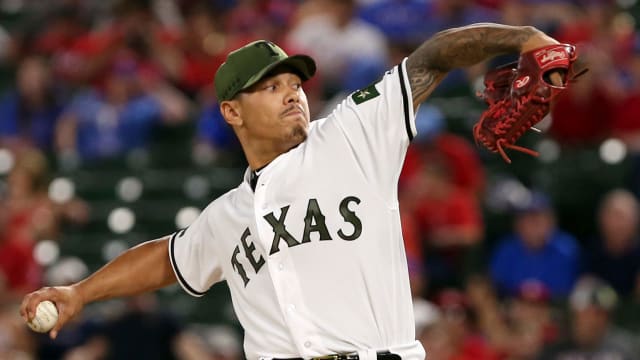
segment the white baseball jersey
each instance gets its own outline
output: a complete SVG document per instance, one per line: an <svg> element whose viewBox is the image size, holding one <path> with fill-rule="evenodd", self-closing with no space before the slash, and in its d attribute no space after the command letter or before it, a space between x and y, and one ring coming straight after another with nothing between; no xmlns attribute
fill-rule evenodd
<svg viewBox="0 0 640 360"><path fill-rule="evenodd" d="M375 359L375 350L389 350L405 359L425 359L424 348L415 339L414 322L406 258L401 231L397 191L398 180L407 148L416 131L410 89L405 67L406 61L387 72L379 82L350 95L328 117L311 123L306 141L275 159L262 170L254 192L249 184L250 170L245 173L244 180L239 186L210 203L190 227L173 235L169 243L171 263L181 285L190 295L201 296L216 282L225 280L229 286L235 311L245 331L244 349L248 359L301 357L305 358L345 352L358 352L362 359Z"/></svg>

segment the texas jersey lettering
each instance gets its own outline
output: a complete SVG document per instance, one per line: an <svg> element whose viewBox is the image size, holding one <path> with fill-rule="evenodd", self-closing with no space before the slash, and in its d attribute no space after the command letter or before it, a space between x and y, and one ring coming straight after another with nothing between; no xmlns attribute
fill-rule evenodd
<svg viewBox="0 0 640 360"><path fill-rule="evenodd" d="M424 349L415 339L413 314L406 259L401 232L397 195L398 179L408 145L415 134L415 123L404 62L385 74L379 82L351 94L326 118L311 122L307 140L274 160L263 169L254 189L249 185L250 169L245 172L244 180L239 186L212 202L188 228L173 235L169 243L171 262L180 284L190 295L201 296L216 282L226 281L230 289L235 312L245 331L244 344L249 359L311 357L383 346L406 359L424 359Z"/></svg>
<svg viewBox="0 0 640 360"><path fill-rule="evenodd" d="M305 244L310 242L311 234L317 231L320 241L333 240L325 221L325 217L322 213L316 199L310 199L308 203L306 214L304 219L305 225L301 240L297 240L292 234L288 232L285 221L289 206L283 207L277 219L272 212L262 217L272 226L274 235L269 255L276 254L279 250L281 240L289 247ZM360 220L354 212L348 209L349 202L355 202L359 204L360 200L355 197L347 197L340 202L339 210L345 221L353 225L353 230L351 234L347 235L340 228L336 233L337 237L343 240L349 241L357 239L360 235L362 231ZM250 263L255 273L258 273L265 261L261 255L259 259L255 258L254 252L256 248L249 238L251 234L250 230L247 226L240 239L244 256ZM234 269L242 279L246 287L250 280L242 264L238 259L238 255L241 253L240 244L234 249L231 261Z"/></svg>

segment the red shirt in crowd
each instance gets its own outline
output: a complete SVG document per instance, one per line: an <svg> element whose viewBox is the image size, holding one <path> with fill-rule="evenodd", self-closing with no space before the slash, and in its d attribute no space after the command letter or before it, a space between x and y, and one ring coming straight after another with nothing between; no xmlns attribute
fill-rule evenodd
<svg viewBox="0 0 640 360"><path fill-rule="evenodd" d="M485 172L476 148L467 140L461 136L449 133L442 133L436 137L433 141L428 144L416 144L409 147L407 152L403 169L400 180L401 184L411 177L415 175L420 168L423 161L429 161L430 158L435 156L446 161L447 166L451 173L451 178L456 185L472 192L479 192L485 187Z"/></svg>
<svg viewBox="0 0 640 360"><path fill-rule="evenodd" d="M11 240L5 240L0 243L0 280L5 282L3 287L17 293L25 293L35 290L41 285L42 271L40 266L35 260L33 256L33 244L27 242Z"/></svg>
<svg viewBox="0 0 640 360"><path fill-rule="evenodd" d="M610 120L614 110L614 103L605 92L604 90L596 86L583 98L579 99L573 95L571 89L559 96L555 105L551 112L553 121L550 130L550 135L563 144L572 145L583 145L594 144L605 138L610 132Z"/></svg>

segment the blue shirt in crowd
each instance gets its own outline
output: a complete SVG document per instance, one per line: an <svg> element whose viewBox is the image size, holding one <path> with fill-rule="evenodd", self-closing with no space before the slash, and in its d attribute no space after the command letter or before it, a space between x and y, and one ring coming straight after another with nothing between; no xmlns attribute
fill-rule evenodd
<svg viewBox="0 0 640 360"><path fill-rule="evenodd" d="M225 150L230 150L239 149L239 143L231 127L225 121L220 111L218 103L203 108L197 122L197 138L209 144L218 149Z"/></svg>
<svg viewBox="0 0 640 360"><path fill-rule="evenodd" d="M528 249L518 235L514 234L506 236L499 244L495 250L490 263L490 275L501 293L509 295L516 294L522 284L528 280L537 280L546 285L554 297L566 297L572 289L580 270L580 250L575 238L570 234L557 230L550 235L547 243L541 249L535 250Z"/></svg>
<svg viewBox="0 0 640 360"><path fill-rule="evenodd" d="M49 99L48 103L41 108L35 109L27 107L19 95L16 91L10 91L0 99L0 138L21 139L32 143L43 151L51 151L57 118L60 114L62 107L53 99Z"/></svg>
<svg viewBox="0 0 640 360"><path fill-rule="evenodd" d="M161 118L161 105L157 100L150 96L145 95L132 98L124 105L117 107L107 104L97 92L90 92L77 96L66 111L76 117L77 123L77 150L83 159L106 158L120 156L133 149L146 146L151 136L152 131Z"/></svg>

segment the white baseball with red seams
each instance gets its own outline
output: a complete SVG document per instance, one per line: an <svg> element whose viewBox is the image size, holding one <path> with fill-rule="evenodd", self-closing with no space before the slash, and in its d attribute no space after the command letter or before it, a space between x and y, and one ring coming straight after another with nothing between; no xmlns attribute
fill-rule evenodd
<svg viewBox="0 0 640 360"><path fill-rule="evenodd" d="M48 300L46 300L39 303L36 308L36 312L35 317L26 323L33 331L41 333L45 333L51 330L55 325L58 319L58 312L56 307L54 303Z"/></svg>
<svg viewBox="0 0 640 360"><path fill-rule="evenodd" d="M307 140L275 159L261 170L254 192L250 185L250 168L245 172L244 181L236 188L213 201L188 228L173 234L169 243L171 263L181 286L192 296L202 296L216 282L227 281L235 312L244 329L244 348L247 359L308 358L338 353L359 353L362 359L374 359L377 350L388 350L410 360L425 359L424 347L415 339L415 329L406 258L401 231L397 191L399 177L408 145L416 133L411 92L406 71L406 61L386 73L380 81L350 95L326 118L311 122Z"/></svg>

